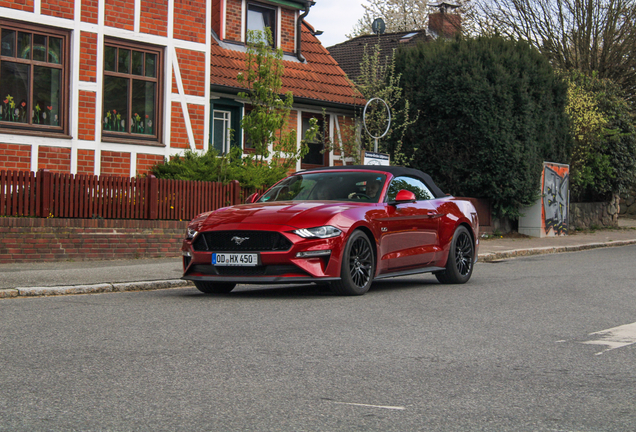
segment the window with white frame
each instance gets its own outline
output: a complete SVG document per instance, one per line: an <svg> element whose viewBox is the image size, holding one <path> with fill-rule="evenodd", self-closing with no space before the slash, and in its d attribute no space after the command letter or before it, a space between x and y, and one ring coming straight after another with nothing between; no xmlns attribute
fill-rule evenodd
<svg viewBox="0 0 636 432"><path fill-rule="evenodd" d="M272 36L272 42L273 46L277 46L277 30L276 26L277 18L277 12L276 8L267 6L256 2L247 2L246 30L259 31L264 35L266 27L270 29Z"/></svg>
<svg viewBox="0 0 636 432"><path fill-rule="evenodd" d="M213 147L221 154L225 154L229 152L230 148L231 115L231 111L217 110L213 110L212 135Z"/></svg>

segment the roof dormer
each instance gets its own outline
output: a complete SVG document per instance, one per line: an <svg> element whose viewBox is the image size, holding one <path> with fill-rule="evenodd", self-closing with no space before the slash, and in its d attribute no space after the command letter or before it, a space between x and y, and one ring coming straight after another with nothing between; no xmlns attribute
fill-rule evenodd
<svg viewBox="0 0 636 432"><path fill-rule="evenodd" d="M213 12L212 26L219 39L229 42L245 44L248 30L258 30L262 31L268 26L272 33L274 45L287 53L296 53L298 36L298 22L300 15L314 3L310 1L294 0L213 0L212 8Z"/></svg>

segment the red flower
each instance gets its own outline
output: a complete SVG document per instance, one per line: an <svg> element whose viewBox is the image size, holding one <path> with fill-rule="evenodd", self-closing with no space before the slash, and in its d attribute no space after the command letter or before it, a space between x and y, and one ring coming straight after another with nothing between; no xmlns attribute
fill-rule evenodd
<svg viewBox="0 0 636 432"><path fill-rule="evenodd" d="M51 106L47 106L47 108L49 111L52 110L53 107Z"/></svg>
<svg viewBox="0 0 636 432"><path fill-rule="evenodd" d="M145 118L149 118L149 114L148 116L146 113Z"/></svg>
<svg viewBox="0 0 636 432"><path fill-rule="evenodd" d="M27 106L26 105L26 102L22 102L21 105L23 107Z"/></svg>
<svg viewBox="0 0 636 432"><path fill-rule="evenodd" d="M7 104L8 103L8 99L6 99L2 102L5 104Z"/></svg>
<svg viewBox="0 0 636 432"><path fill-rule="evenodd" d="M115 110L113 110L113 113L115 114L118 112Z"/></svg>

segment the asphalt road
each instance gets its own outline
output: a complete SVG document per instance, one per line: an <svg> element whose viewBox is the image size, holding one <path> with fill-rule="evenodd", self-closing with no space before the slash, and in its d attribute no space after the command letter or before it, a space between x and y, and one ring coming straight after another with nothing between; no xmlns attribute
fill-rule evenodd
<svg viewBox="0 0 636 432"><path fill-rule="evenodd" d="M0 431L133 431L157 430L174 431L415 431L636 431L636 344L618 347L590 344L602 337L592 333L636 322L636 245L478 264L472 280L463 286L442 286L430 275L378 282L363 297L336 297L319 287L251 288L226 295L205 297L192 288L141 292L0 300Z"/></svg>

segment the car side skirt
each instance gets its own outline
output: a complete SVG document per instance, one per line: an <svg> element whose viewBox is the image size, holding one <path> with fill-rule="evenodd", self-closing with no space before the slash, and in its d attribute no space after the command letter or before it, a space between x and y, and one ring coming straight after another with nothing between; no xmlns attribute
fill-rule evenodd
<svg viewBox="0 0 636 432"><path fill-rule="evenodd" d="M387 273L376 276L374 280L384 279L403 276L441 271L443 271L446 269L443 267L429 267L425 268L421 268L402 271Z"/></svg>

